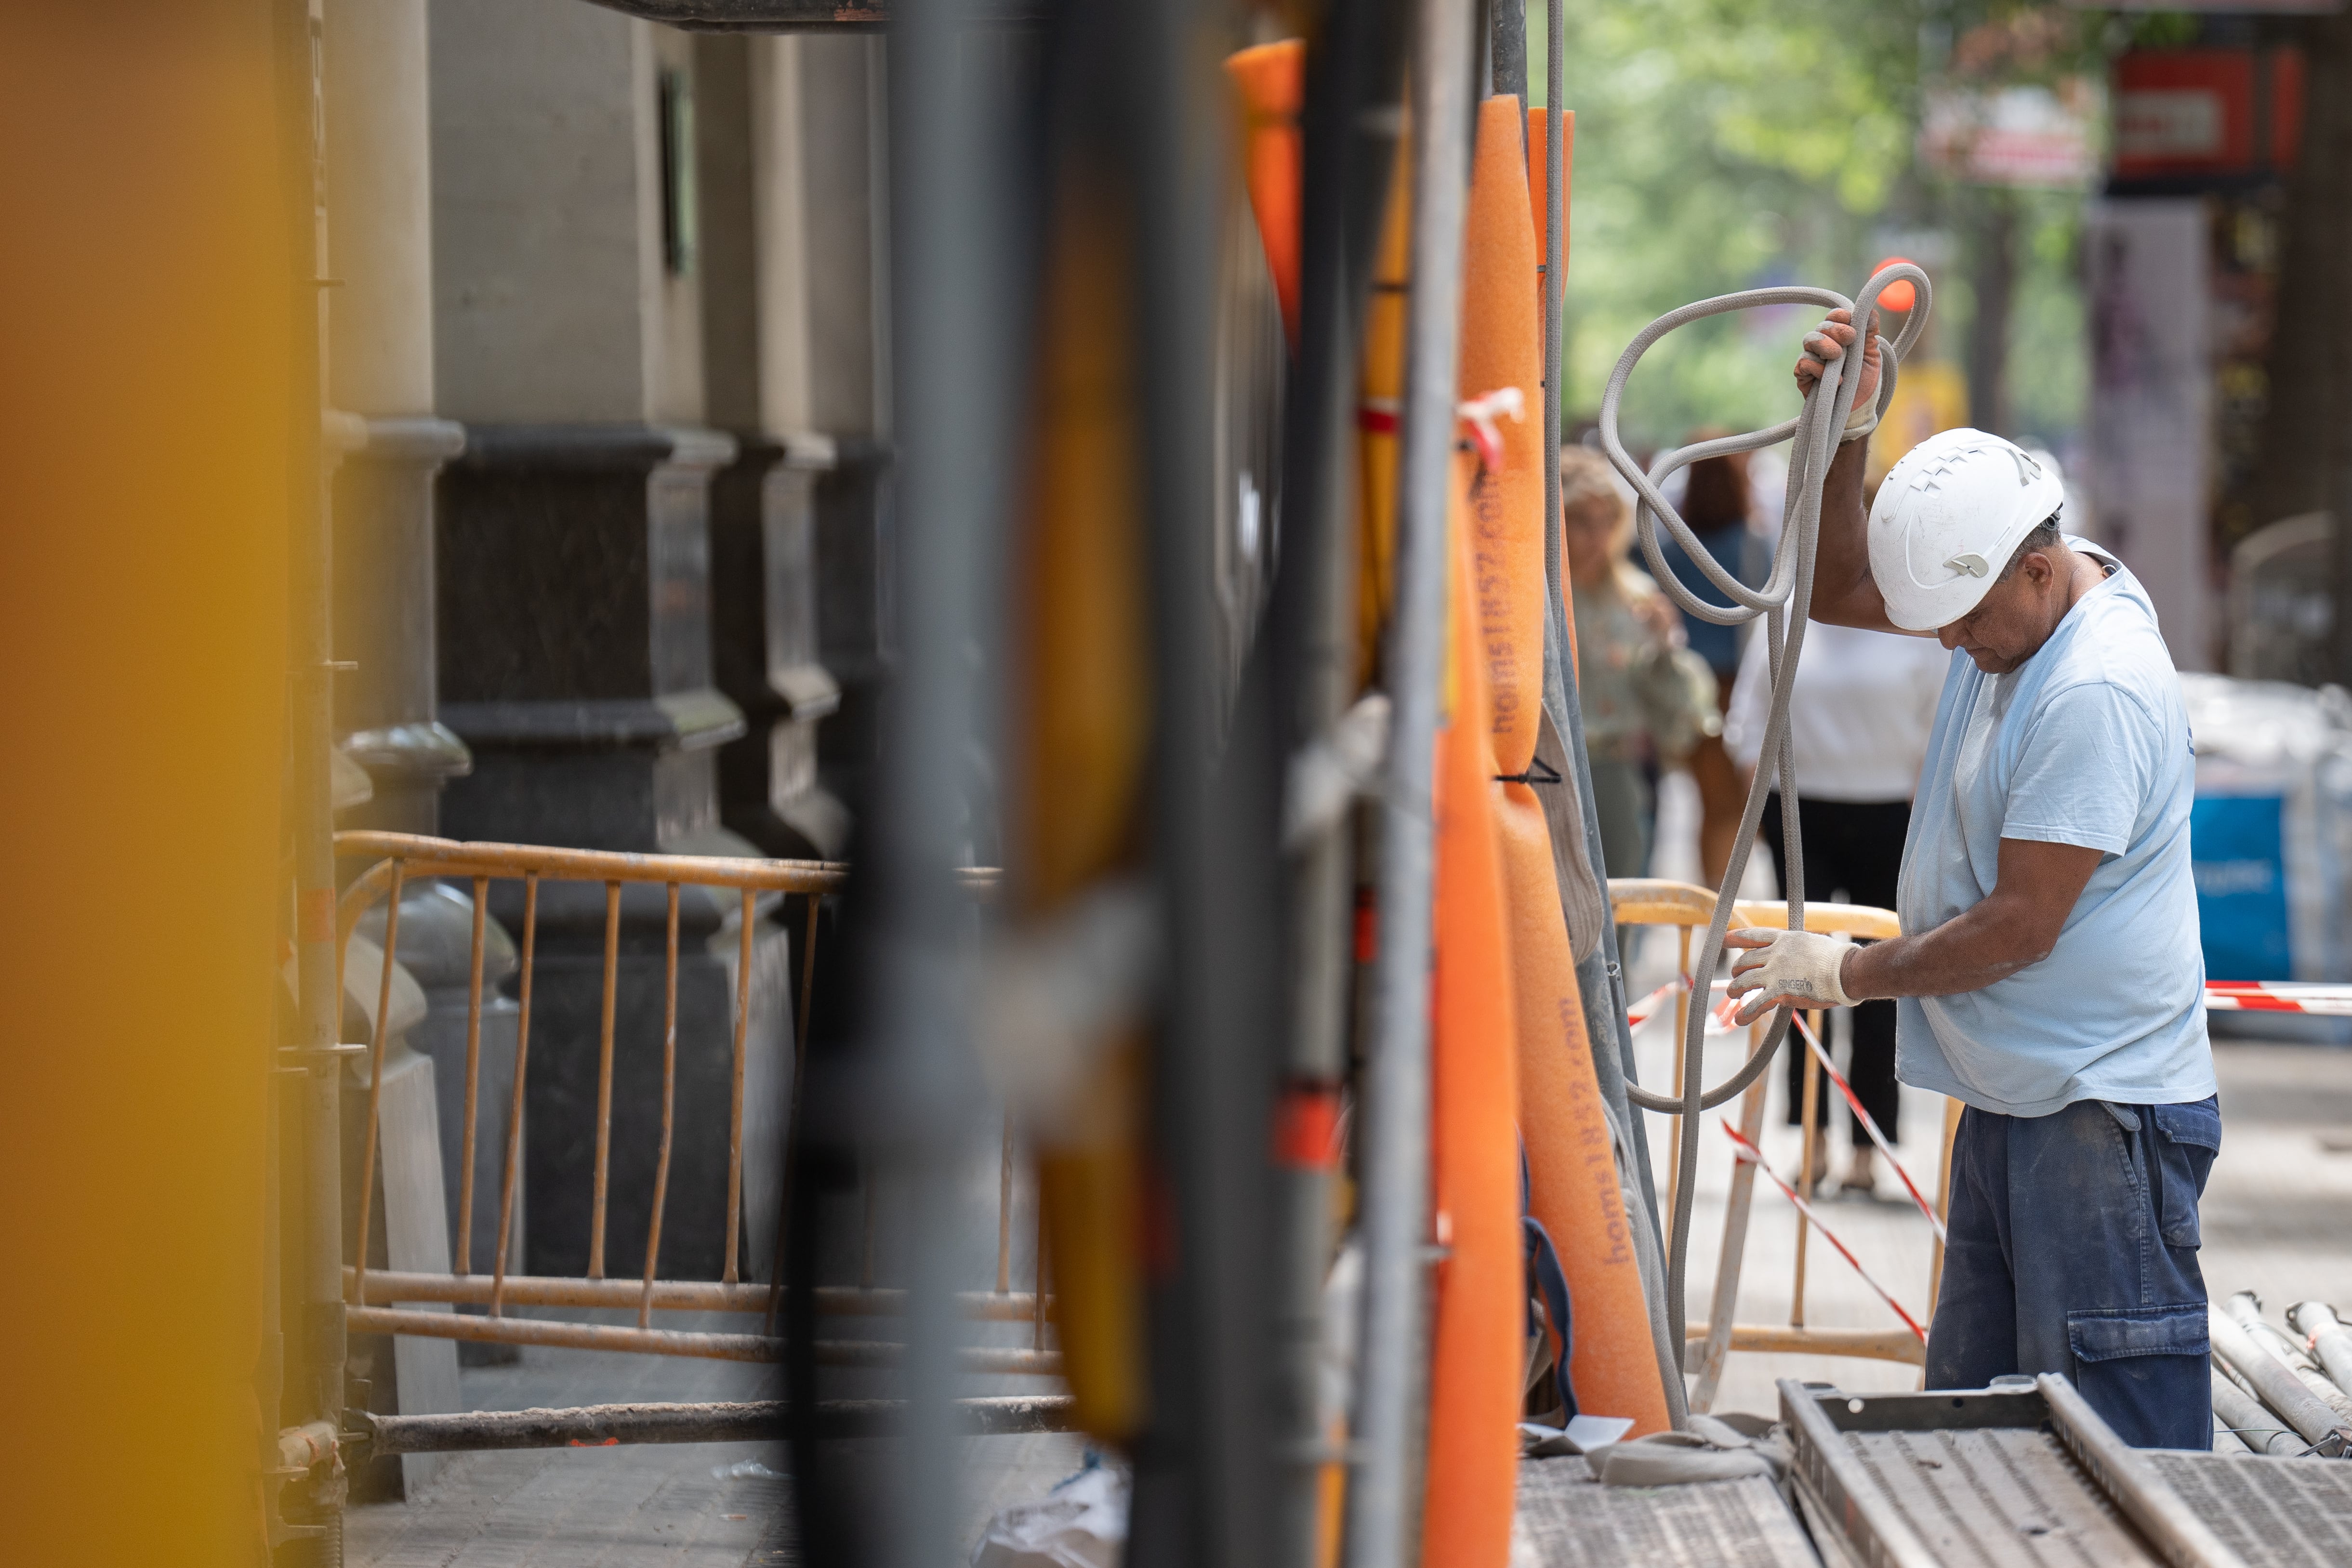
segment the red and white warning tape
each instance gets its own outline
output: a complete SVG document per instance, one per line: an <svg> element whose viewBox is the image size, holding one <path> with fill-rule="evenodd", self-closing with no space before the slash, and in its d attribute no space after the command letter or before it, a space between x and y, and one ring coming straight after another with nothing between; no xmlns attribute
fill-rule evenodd
<svg viewBox="0 0 2352 1568"><path fill-rule="evenodd" d="M1631 1028L1638 1029L1649 1020L1666 999L1678 991L1689 988L1692 983L1690 977L1684 975L1659 987L1628 1008L1628 1023Z"/></svg>
<svg viewBox="0 0 2352 1568"><path fill-rule="evenodd" d="M2326 1016L2352 1016L2352 985L2263 981L2207 981L2204 997L2209 1011L2240 1010Z"/></svg>
<svg viewBox="0 0 2352 1568"><path fill-rule="evenodd" d="M1924 1346L1927 1340L1927 1332L1864 1268L1850 1249L1820 1218L1812 1207L1798 1192L1766 1164L1761 1152L1726 1118L1719 1124L1733 1142L1738 1159L1752 1164L1780 1189L1868 1285L1884 1301Z"/></svg>
<svg viewBox="0 0 2352 1568"><path fill-rule="evenodd" d="M1922 1214L1927 1218L1940 1242L1947 1239L1946 1227L1918 1188L1843 1075L1838 1070L1826 1049L1801 1013L1795 1017L1796 1025L1811 1052L1847 1103L1856 1122L1862 1126L1872 1142L1891 1165Z"/></svg>
<svg viewBox="0 0 2352 1568"><path fill-rule="evenodd" d="M2316 982L2240 981L2208 980L2204 990L2209 1010L2269 1011L2328 1016L2352 1016L2352 984ZM1629 1022L1637 1029L1654 1016L1660 1003L1677 990L1693 986L1687 976L1659 987L1629 1008ZM1727 998L1712 1009L1709 1033L1729 1032L1736 1006ZM1717 979L1710 989L1723 991L1728 982Z"/></svg>

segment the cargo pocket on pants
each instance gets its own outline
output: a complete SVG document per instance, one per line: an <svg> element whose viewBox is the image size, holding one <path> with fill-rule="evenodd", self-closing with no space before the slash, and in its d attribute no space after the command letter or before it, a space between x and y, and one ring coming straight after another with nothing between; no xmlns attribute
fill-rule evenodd
<svg viewBox="0 0 2352 1568"><path fill-rule="evenodd" d="M2128 1445L2137 1448L2210 1448L2210 1337L2207 1304L2201 1301L2143 1308L2088 1309L2067 1314L2068 1343L2076 1364L2076 1385L2086 1400Z"/></svg>
<svg viewBox="0 0 2352 1568"><path fill-rule="evenodd" d="M2220 1146L2221 1129L2216 1096L2199 1102L2149 1106L2157 1134L2150 1145L2159 1238L2169 1247L2189 1249L2201 1246L2198 1205Z"/></svg>

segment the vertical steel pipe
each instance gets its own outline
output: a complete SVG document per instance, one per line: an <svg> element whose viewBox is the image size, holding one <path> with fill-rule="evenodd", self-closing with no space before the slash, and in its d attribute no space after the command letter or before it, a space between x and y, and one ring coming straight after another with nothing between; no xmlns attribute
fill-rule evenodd
<svg viewBox="0 0 2352 1568"><path fill-rule="evenodd" d="M606 884L604 967L588 1278L604 1278L616 1013L621 883L610 881Z"/></svg>
<svg viewBox="0 0 2352 1568"><path fill-rule="evenodd" d="M639 1311L639 1328L649 1328L674 1140L677 1066L677 1016L678 980L680 884L667 884L666 949L660 1132L655 1184L643 1275L643 1292Z"/></svg>
<svg viewBox="0 0 2352 1568"><path fill-rule="evenodd" d="M1526 0L1487 0L1488 38L1486 52L1489 74L1488 89L1491 94L1514 96L1519 99L1524 116L1528 96Z"/></svg>
<svg viewBox="0 0 2352 1568"><path fill-rule="evenodd" d="M478 1097L480 1039L485 965L488 877L472 878L473 903L469 955L468 1008L467 1019L466 1077L462 1118L462 1157L460 1165L458 1218L454 1271L461 1275L471 1272L472 1234Z"/></svg>
<svg viewBox="0 0 2352 1568"><path fill-rule="evenodd" d="M807 1045L822 894L809 894L793 1045L794 1062L787 1112L782 1181L779 1191L777 1222L763 1333L772 1337L777 1332L785 1284L785 1247L791 1211L793 1170L802 1134L803 1088L808 1057Z"/></svg>
<svg viewBox="0 0 2352 1568"><path fill-rule="evenodd" d="M514 1214L520 1188L520 1173L525 1126L524 1116L532 1005L539 879L536 873L527 873L520 960L518 1029L515 1068L504 1163L492 1291L488 1315L502 1316L504 1285L509 1257Z"/></svg>
<svg viewBox="0 0 2352 1568"><path fill-rule="evenodd" d="M970 649L996 647L992 621L1017 451L1016 340L1024 315L1011 231L1022 204L1005 137L1016 118L992 99L992 61L968 31L989 9L981 0L903 0L887 47L892 392L898 458L894 595L899 653L874 774L872 852L861 868L873 894L863 998L881 1155L905 1186L907 1281L906 1441L893 1470L886 1556L905 1568L932 1568L955 1557L963 1514L953 1403L959 1382L954 1270L967 1216L957 1185L975 1139L976 1069L969 1048L964 954L972 928L958 881L968 817L964 770L938 762L987 752L986 700Z"/></svg>
<svg viewBox="0 0 2352 1568"><path fill-rule="evenodd" d="M1347 1548L1349 1568L1402 1568L1417 1560L1425 1396L1430 1180L1429 976L1433 934L1433 831L1432 780L1447 574L1446 531L1454 427L1476 8L1469 0L1419 0L1412 38L1412 273L1397 491L1396 592L1386 660L1393 717L1380 815L1379 931L1372 1032L1364 1083L1361 1230L1366 1252L1358 1430L1362 1458L1348 1499Z"/></svg>
<svg viewBox="0 0 2352 1568"><path fill-rule="evenodd" d="M1280 563L1262 635L1275 680L1271 750L1293 762L1325 745L1356 695L1359 601L1355 487L1348 479L1355 450L1361 340L1371 266L1393 170L1402 74L1402 0L1329 7L1308 49L1303 122L1299 347L1286 387ZM1311 1462L1327 1444L1321 1392L1325 1276L1333 1252L1338 1151L1287 1150L1275 1175L1274 1424L1281 1456L1266 1557L1286 1568L1303 1568L1318 1560L1327 1465ZM1355 870L1351 813L1289 833L1287 932L1288 1030L1281 1064L1285 1114L1337 1101L1346 1076Z"/></svg>
<svg viewBox="0 0 2352 1568"><path fill-rule="evenodd" d="M1041 1185L1037 1218L1033 1292L1033 1349L1042 1353L1045 1348L1048 1309L1047 1261L1047 1239Z"/></svg>
<svg viewBox="0 0 2352 1568"><path fill-rule="evenodd" d="M1582 719L1561 548L1559 463L1563 415L1563 298L1568 262L1565 62L1565 0L1548 0L1546 53L1546 189L1543 332L1547 517L1546 552L1548 594L1545 700L1570 758L1584 833L1584 856L1605 894L1607 874ZM1636 1112L1627 1088L1636 1076L1622 960L1615 925L1603 921L1598 947L1580 959L1577 971L1598 1090L1626 1131L1633 1169L1619 1176L1641 1201L1626 1204L1636 1238L1669 1412L1679 1428L1687 1416L1677 1303L1668 1303L1668 1242L1661 1220L1644 1118Z"/></svg>
<svg viewBox="0 0 2352 1568"><path fill-rule="evenodd" d="M1820 1103L1822 1081L1818 1066L1809 1057L1805 1057L1801 1100L1801 1165L1796 1184L1809 1205L1815 1196L1815 1174L1819 1155L1822 1113ZM1811 1221L1804 1212L1798 1213L1793 1264L1790 1327L1803 1327ZM1812 1015L1817 1034L1822 1013L1817 1009Z"/></svg>
<svg viewBox="0 0 2352 1568"><path fill-rule="evenodd" d="M1937 1186L1936 1211L1938 1222L1948 1222L1956 1139L1964 1106L1957 1098L1945 1100ZM1927 1304L1930 1326L1938 1298L1945 1259L1945 1242L1940 1236L1933 1239Z"/></svg>
<svg viewBox="0 0 2352 1568"><path fill-rule="evenodd" d="M1010 1284L1013 1148L1013 1126L1010 1113L1004 1117L1000 1152L998 1233L995 1282L997 1294L1009 1294Z"/></svg>
<svg viewBox="0 0 2352 1568"><path fill-rule="evenodd" d="M320 443L325 398L324 287L327 275L320 30L312 0L273 0L268 9L287 268L287 397L289 734L286 805L293 873L297 1048L320 1053L302 1089L301 1145L302 1231L294 1259L300 1318L292 1352L298 1396L283 1414L297 1421L339 1418L346 1399L347 1342L342 1301L343 1192L341 1058L330 1053L340 1042L343 1006L332 838L331 766L335 734L331 492ZM321 1527L339 1542L340 1516L331 1514ZM273 1530L287 1521L282 1503Z"/></svg>
<svg viewBox="0 0 2352 1568"><path fill-rule="evenodd" d="M1665 1209L1669 1215L1675 1211L1680 1164L1680 1154L1685 1129L1682 1120L1678 1118L1674 1122L1672 1147L1669 1163L1669 1186ZM1674 998L1675 1039L1681 1039L1686 1027L1691 997L1691 987L1683 984L1677 988ZM1687 977L1689 971L1690 928L1686 925L1677 926L1678 940L1677 977ZM1674 1092L1678 1096L1682 1093L1684 1064L1678 1052L1674 1064ZM1557 466L1555 463L1552 481L1557 485Z"/></svg>
<svg viewBox="0 0 2352 1568"><path fill-rule="evenodd" d="M756 893L747 888L741 894L736 1000L732 1051L724 1282L738 1282L740 1237L742 1226L741 1183L748 1029L755 940Z"/></svg>
<svg viewBox="0 0 2352 1568"><path fill-rule="evenodd" d="M804 937L800 992L797 1001L795 1043L795 1077L794 1098L798 1098L798 1070L805 1062L807 1036L810 1023L816 947L823 897L820 894L811 893L808 896L808 908Z"/></svg>
<svg viewBox="0 0 2352 1568"><path fill-rule="evenodd" d="M2338 1387L2352 1394L2352 1329L2348 1329L2331 1304L2317 1301L2307 1301L2290 1307L2286 1314L2291 1326L2306 1336L2311 1354L2317 1359Z"/></svg>
<svg viewBox="0 0 2352 1568"><path fill-rule="evenodd" d="M362 1300L371 1239L375 1165L379 1144L380 1102L393 984L404 862L394 860L386 906L385 938L382 953L377 1009L373 1022L369 1092L361 1178L362 1198L358 1221L353 1300Z"/></svg>

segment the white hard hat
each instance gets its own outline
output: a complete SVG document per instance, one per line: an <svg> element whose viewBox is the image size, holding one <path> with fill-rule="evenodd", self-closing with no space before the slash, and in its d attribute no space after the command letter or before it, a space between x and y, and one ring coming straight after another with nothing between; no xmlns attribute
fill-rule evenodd
<svg viewBox="0 0 2352 1568"><path fill-rule="evenodd" d="M2060 476L2004 439L1971 428L1942 431L1917 444L1895 464L1880 486L1868 521L1871 570L1894 625L1910 631L1933 631L1962 619L1977 607L2027 533L2060 511L2065 495Z"/></svg>

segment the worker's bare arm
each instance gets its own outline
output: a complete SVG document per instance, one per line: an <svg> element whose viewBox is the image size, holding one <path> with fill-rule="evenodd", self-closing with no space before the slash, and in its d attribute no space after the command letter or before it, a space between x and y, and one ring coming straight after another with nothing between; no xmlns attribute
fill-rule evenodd
<svg viewBox="0 0 2352 1568"><path fill-rule="evenodd" d="M1996 886L1984 899L1955 918L1927 931L1857 948L1844 960L1840 977L1843 990L1855 998L1949 995L1979 989L2048 956L2104 852L2094 848L2063 843L2003 838L2000 842Z"/></svg>
<svg viewBox="0 0 2352 1568"><path fill-rule="evenodd" d="M1863 499L1867 439L1856 439L1837 446L1824 486L1814 581L1810 617L1818 622L1895 632L1869 568L1866 518ZM1843 359L1856 339L1849 310L1835 310L1805 340L1806 354L1794 366L1799 392L1809 395L1829 362ZM1866 347L1854 406L1864 407L1877 395L1881 353L1874 338Z"/></svg>

